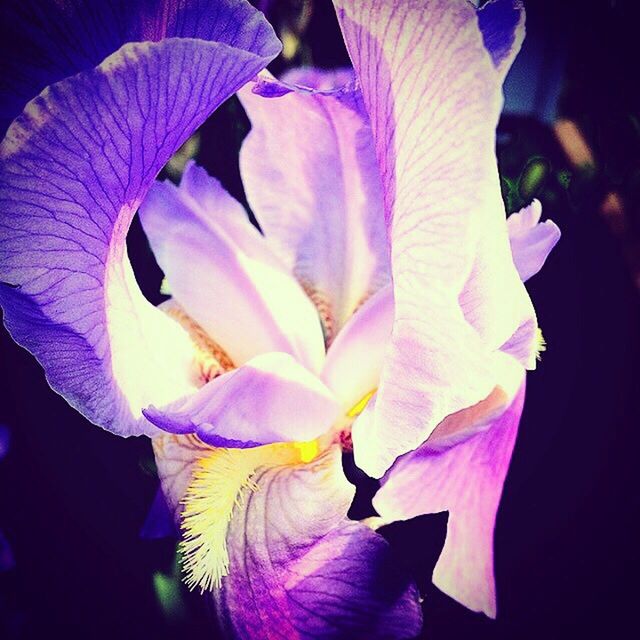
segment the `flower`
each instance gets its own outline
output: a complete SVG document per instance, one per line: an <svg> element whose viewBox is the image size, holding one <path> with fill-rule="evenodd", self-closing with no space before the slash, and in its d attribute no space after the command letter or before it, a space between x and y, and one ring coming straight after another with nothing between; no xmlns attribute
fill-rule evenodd
<svg viewBox="0 0 640 640"><path fill-rule="evenodd" d="M524 398L524 370L535 366L539 330L523 281L539 269L558 238L557 226L540 222L538 202L505 221L494 150L502 80L522 40L524 15L518 1L495 0L478 10L465 0L427 0L417 3L382 0L334 0L354 69L330 73L301 69L278 81L262 70L280 49L270 25L243 0L129 4L120 11L76 0L70 4L16 3L8 7L27 34L16 62L20 83L0 89L7 96L4 118L13 121L0 148L0 299L11 336L39 358L50 384L91 421L119 435L151 435L165 497L182 530L187 583L213 593L219 617L232 637L271 637L274 629L286 637L412 637L420 630L421 616L416 587L395 569L387 542L369 527L346 517L355 490L341 472L341 449L353 446L356 464L383 483L374 503L385 522L449 509L449 533L433 581L468 607L496 615L491 552L493 522ZM264 235L251 226L242 207L216 181L191 162L178 186L152 181L171 155L222 101L237 91L253 126L239 158L245 190ZM158 309L147 302L137 286L126 252L126 232L137 209L173 298ZM45 7L46 21L30 20L21 10ZM469 534L481 530L476 551L471 551Z"/></svg>

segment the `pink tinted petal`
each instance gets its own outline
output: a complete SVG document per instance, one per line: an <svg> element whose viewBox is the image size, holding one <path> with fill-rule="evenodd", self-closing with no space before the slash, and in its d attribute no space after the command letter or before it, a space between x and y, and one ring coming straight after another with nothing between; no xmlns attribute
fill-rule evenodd
<svg viewBox="0 0 640 640"><path fill-rule="evenodd" d="M516 437L525 395L523 384L512 404L487 430L451 448L444 450L434 450L427 444L398 460L383 480L383 485L374 498L374 507L386 521L403 520L424 514L449 511L446 542L433 574L433 583L447 594L474 611L481 611L491 617L496 617L496 603L493 552L493 536L497 511Z"/></svg>
<svg viewBox="0 0 640 640"><path fill-rule="evenodd" d="M159 409L151 406L143 411L147 419L160 428L173 433L196 433L202 441L210 445L243 447L287 441L310 441L328 431L339 414L339 405L330 390L316 377L286 353L268 353L256 357L241 367L211 380L194 395L167 408Z"/></svg>
<svg viewBox="0 0 640 640"><path fill-rule="evenodd" d="M386 639L415 637L420 631L422 617L416 588L397 570L387 542L364 525L347 520L346 515L355 491L342 474L340 449L334 448L310 464L294 466L279 466L259 469L252 479L259 490L246 492L245 499L230 522L227 538L230 562L229 575L223 579L221 588L214 593L217 611L230 638L265 640L277 637L298 640L314 638L339 639L351 638Z"/></svg>
<svg viewBox="0 0 640 640"><path fill-rule="evenodd" d="M522 281L526 281L540 271L551 251L560 238L560 231L556 224L550 220L540 222L542 207L540 201L534 199L531 204L516 213L511 214L507 220L507 224L514 263Z"/></svg>
<svg viewBox="0 0 640 640"><path fill-rule="evenodd" d="M185 310L227 353L237 366L258 354L273 351L283 351L292 354L312 370L318 371L325 356L320 322L316 309L280 260L274 255L257 229L251 225L241 205L226 192L220 183L194 164L189 164L179 188L168 182L154 184L140 210L141 220L159 264L165 273L173 296Z"/></svg>
<svg viewBox="0 0 640 640"><path fill-rule="evenodd" d="M372 296L349 320L329 348L322 372L322 378L328 387L332 389L347 411L355 405L367 394L377 388L387 347L391 334L394 313L393 296L393 288L388 285Z"/></svg>
<svg viewBox="0 0 640 640"><path fill-rule="evenodd" d="M446 416L481 401L491 393L496 383L494 352L534 313L511 260L495 156L495 130L501 105L500 76L486 50L474 7L465 0L425 0L417 4L388 0L335 0L338 16L360 83L372 126L385 196L385 212L391 243L396 312L391 344L380 383L375 421L370 437L379 454L363 460L365 472L380 477L397 456L420 445Z"/></svg>
<svg viewBox="0 0 640 640"><path fill-rule="evenodd" d="M382 193L369 125L354 105L355 96L294 90L275 98L266 98L253 92L251 83L238 93L253 126L241 150L241 171L248 200L271 246L323 308L330 340L362 301L388 281L388 251L382 211ZM321 85L317 71L311 81Z"/></svg>
<svg viewBox="0 0 640 640"><path fill-rule="evenodd" d="M145 300L137 286L126 251L126 236L130 221L156 174L179 146L217 106L258 71L277 53L277 45L260 20L249 34L238 24L223 42L172 38L157 43L127 44L96 68L54 84L31 102L11 126L0 148L0 281L0 296L6 325L16 341L33 353L44 367L50 385L93 422L122 435L151 431L151 425L140 419L142 406L170 401L193 389L187 374L191 361L191 346L183 329ZM219 20L232 18L221 11Z"/></svg>

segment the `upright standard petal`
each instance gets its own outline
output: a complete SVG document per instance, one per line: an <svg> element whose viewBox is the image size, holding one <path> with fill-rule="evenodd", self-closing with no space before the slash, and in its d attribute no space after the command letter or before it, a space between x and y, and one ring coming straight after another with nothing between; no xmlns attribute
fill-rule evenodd
<svg viewBox="0 0 640 640"><path fill-rule="evenodd" d="M242 206L226 192L218 181L208 176L204 170L192 163L186 167L179 189L169 182L155 183L140 208L141 220L157 259L166 276L172 295L184 309L225 351L237 367L258 354L274 351L285 351L295 356L311 370L318 371L324 359L324 344L317 310L285 266L273 253L262 235L250 222Z"/></svg>
<svg viewBox="0 0 640 640"><path fill-rule="evenodd" d="M240 158L242 177L249 202L269 242L320 307L329 343L360 303L389 280L388 251L382 209L382 193L369 124L354 102L353 88L333 92L320 90L296 89L295 85L280 86L280 97L267 98L253 91L250 83L239 94L253 127L242 147ZM323 85L324 74L298 72L292 79ZM345 72L337 75L344 82Z"/></svg>
<svg viewBox="0 0 640 640"><path fill-rule="evenodd" d="M417 4L388 0L335 0L338 17L360 83L371 123L384 188L385 214L390 236L396 312L391 344L381 379L374 425L369 437L373 455L362 461L366 472L380 477L396 457L420 445L444 417L487 398L497 383L495 352L534 312L512 262L494 152L496 127L501 104L501 77L485 47L474 7L465 0L426 0Z"/></svg>
<svg viewBox="0 0 640 640"><path fill-rule="evenodd" d="M32 98L49 85L79 72L91 70L127 42L157 42L166 38L192 38L223 43L270 57L276 45L271 27L257 11L245 0L63 0L5 0L0 8L0 51L3 61L3 72L0 78L0 135L4 135L9 124Z"/></svg>
<svg viewBox="0 0 640 640"><path fill-rule="evenodd" d="M213 379L192 396L172 406L159 410L152 406L144 410L144 415L157 426L172 433L196 433L203 442L214 446L247 447L286 441L311 441L328 431L340 413L339 404L329 389L315 376L285 353L268 353L256 357L241 367Z"/></svg>
<svg viewBox="0 0 640 640"><path fill-rule="evenodd" d="M523 405L525 392L523 384L510 407L485 431L449 449L443 450L433 449L428 442L419 449L399 459L386 475L373 503L376 510L386 521L403 520L424 514L449 511L446 541L443 550L434 570L433 581L438 588L472 610L481 611L491 617L496 616L496 603L493 552L493 537L495 521L503 486L514 446Z"/></svg>
<svg viewBox="0 0 640 640"><path fill-rule="evenodd" d="M138 419L143 406L167 403L194 388L187 374L191 348L186 334L174 321L145 301L137 285L126 252L126 234L131 219L156 174L171 155L213 109L262 68L278 52L278 43L270 30L251 22L249 34L243 24L236 24L236 37L222 42L170 39L159 43L127 44L96 68L57 83L35 98L14 122L0 148L0 281L0 296L6 325L15 340L34 354L44 367L50 384L91 421L124 435L150 430L151 426Z"/></svg>
<svg viewBox="0 0 640 640"><path fill-rule="evenodd" d="M383 538L362 524L347 520L345 516L355 491L342 474L340 449L335 447L309 464L263 466L252 478L253 487L245 490L244 497L230 522L227 537L230 571L214 594L218 613L230 636L235 638L342 639L412 638L419 634L422 618L416 588L403 576L394 563L389 546Z"/></svg>

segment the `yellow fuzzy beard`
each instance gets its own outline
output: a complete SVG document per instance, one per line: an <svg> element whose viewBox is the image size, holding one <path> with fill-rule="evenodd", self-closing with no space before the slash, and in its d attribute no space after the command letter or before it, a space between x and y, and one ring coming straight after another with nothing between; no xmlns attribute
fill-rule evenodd
<svg viewBox="0 0 640 640"><path fill-rule="evenodd" d="M226 540L227 529L235 508L243 505L247 492L259 490L251 478L258 468L264 466L297 464L313 460L321 450L316 440L311 442L276 444L247 449L231 449L217 448L197 462L190 484L183 499L182 525L183 539L180 545L185 581L190 589L199 588L202 592L218 588L229 570L229 558Z"/></svg>

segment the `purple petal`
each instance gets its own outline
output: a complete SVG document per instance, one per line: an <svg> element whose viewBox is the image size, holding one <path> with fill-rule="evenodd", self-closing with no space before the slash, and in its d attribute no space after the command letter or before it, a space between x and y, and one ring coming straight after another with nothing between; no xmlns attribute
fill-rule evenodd
<svg viewBox="0 0 640 640"><path fill-rule="evenodd" d="M487 430L447 450L433 450L428 442L419 449L399 459L384 478L382 487L374 498L374 507L386 521L403 520L424 514L449 511L447 535L444 547L433 574L433 583L444 592L474 611L481 611L494 618L496 614L496 605L493 557L493 536L497 511L515 441L525 393L524 383L512 404Z"/></svg>
<svg viewBox="0 0 640 640"><path fill-rule="evenodd" d="M312 370L319 370L324 357L324 343L317 311L298 283L271 250L262 235L250 222L242 206L226 192L220 183L194 164L188 164L179 188L168 182L154 184L140 208L141 220L159 264L164 271L173 296L190 316L222 347L237 366L259 354L272 351L289 352Z"/></svg>
<svg viewBox="0 0 640 640"><path fill-rule="evenodd" d="M296 90L277 98L266 98L256 94L248 84L239 94L252 124L252 129L242 148L240 157L242 177L249 202L271 246L300 281L319 307L324 319L329 341L363 300L389 281L386 233L383 220L381 188L369 126L356 107L357 97L351 94ZM312 82L321 83L316 70ZM267 77L263 82L275 82Z"/></svg>
<svg viewBox="0 0 640 640"><path fill-rule="evenodd" d="M218 613L231 637L256 639L281 638L409 638L418 635L422 620L417 591L396 568L388 546L382 537L363 525L345 519L354 491L342 474L340 450L335 448L311 464L295 466L263 468L252 478L259 490L247 493L243 506L234 513L227 535L231 571L215 594Z"/></svg>
<svg viewBox="0 0 640 640"><path fill-rule="evenodd" d="M176 537L177 531L174 520L174 516L162 489L158 489L155 496L144 523L140 531L140 537L144 539L158 539L168 537Z"/></svg>
<svg viewBox="0 0 640 640"><path fill-rule="evenodd" d="M43 366L51 386L92 421L121 435L148 431L152 427L138 419L142 407L154 402L161 405L193 389L185 374L191 358L186 334L175 322L145 301L136 283L126 252L125 240L129 223L155 175L178 147L219 104L255 74L277 53L272 35L260 23L236 24L237 39L219 43L190 39L126 45L98 67L55 84L32 101L12 125L0 148L0 199L2 203L0 231L0 300L4 308L6 325L15 340L34 354ZM233 14L220 14L228 29ZM250 42L251 49L234 46Z"/></svg>
<svg viewBox="0 0 640 640"><path fill-rule="evenodd" d="M534 200L531 204L519 211L510 215L507 220L510 242L515 265L522 280L526 281L541 270L549 254L560 238L560 231L556 224L550 220L540 222L542 207L538 200Z"/></svg>
<svg viewBox="0 0 640 640"><path fill-rule="evenodd" d="M270 57L278 53L279 46L270 26L245 0L179 0L172 2L159 2L155 0L66 0L5 0L0 11L0 53L4 62L0 85L0 135L4 134L9 124L22 110L27 102L49 85L79 72L91 70L127 42L159 41L165 38L193 38L224 43Z"/></svg>
<svg viewBox="0 0 640 640"><path fill-rule="evenodd" d="M478 12L478 21L485 45L495 66L503 76L507 73L522 44L525 34L525 12L521 0L489 0Z"/></svg>
<svg viewBox="0 0 640 640"><path fill-rule="evenodd" d="M174 433L196 433L203 442L218 447L243 447L287 441L310 441L327 432L340 413L339 405L331 392L320 380L285 353L271 353L258 356L239 368L215 378L186 400L161 410L151 407L144 410L144 416L159 428Z"/></svg>
<svg viewBox="0 0 640 640"><path fill-rule="evenodd" d="M465 0L425 0L416 4L388 0L334 0L344 37L361 85L371 124L384 188L385 212L391 245L396 312L392 338L380 384L374 425L369 435L372 455L361 461L367 474L380 477L397 456L419 446L445 417L487 398L496 385L496 352L534 313L511 257L495 157L495 131L501 104L501 77L486 50L474 7Z"/></svg>

